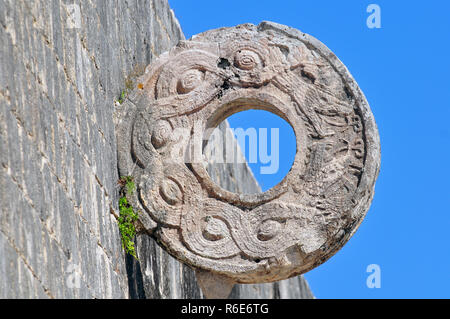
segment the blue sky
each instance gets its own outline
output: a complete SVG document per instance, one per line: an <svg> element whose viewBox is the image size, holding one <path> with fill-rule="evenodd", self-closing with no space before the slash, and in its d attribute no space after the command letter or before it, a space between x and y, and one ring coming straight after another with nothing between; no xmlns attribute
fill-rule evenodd
<svg viewBox="0 0 450 319"><path fill-rule="evenodd" d="M367 97L377 123L381 139L382 163L373 202L366 218L353 238L330 260L305 275L316 297L321 298L450 298L450 274L450 142L450 61L450 1L444 1L261 1L201 1L169 0L187 38L206 30L249 22L257 24L265 19L294 27L314 36L330 48L348 68ZM229 122L232 127L241 126L268 127L266 115L236 116ZM381 7L381 29L370 29L366 26L367 6L373 2ZM381 288L369 289L366 285L366 266L377 263L381 270ZM272 185L279 176L269 177L254 175L264 186ZM280 145L280 158L289 159L289 145ZM288 139L289 131L280 124L280 140ZM251 168L257 170L257 164Z"/></svg>

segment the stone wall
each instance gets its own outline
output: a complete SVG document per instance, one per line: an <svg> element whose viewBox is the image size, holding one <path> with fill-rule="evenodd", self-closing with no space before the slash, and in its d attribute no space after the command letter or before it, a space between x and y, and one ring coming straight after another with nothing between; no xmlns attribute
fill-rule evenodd
<svg viewBox="0 0 450 319"><path fill-rule="evenodd" d="M0 250L0 298L197 298L202 296L191 269L180 264L166 253L147 235L141 233L136 239L140 263L123 254L116 219L118 212L118 180L116 146L113 121L114 101L133 84L131 80L156 56L168 49L184 37L177 21L165 0L106 1L102 0L71 1L57 0L48 1L0 0ZM302 276L282 283L262 285L236 286L231 297L312 297Z"/></svg>
<svg viewBox="0 0 450 319"><path fill-rule="evenodd" d="M0 0L0 204L0 297L99 298L123 298L128 296L128 287L124 256L114 213L118 210L117 168L114 129L112 118L114 101L125 87L127 77L150 62L152 58L176 44L183 35L166 1L155 0L141 1L48 1ZM81 20L77 21L78 9Z"/></svg>

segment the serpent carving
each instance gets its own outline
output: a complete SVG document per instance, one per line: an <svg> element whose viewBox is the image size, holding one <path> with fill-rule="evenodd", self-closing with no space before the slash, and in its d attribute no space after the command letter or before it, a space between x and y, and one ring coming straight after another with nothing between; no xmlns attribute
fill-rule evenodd
<svg viewBox="0 0 450 319"><path fill-rule="evenodd" d="M347 69L327 47L312 37L292 28L269 22L257 25L248 24L208 31L180 43L150 64L139 81L143 85L132 93L121 107L117 128L119 167L121 175L133 175L138 189L132 196L132 204L138 210L141 228L154 236L175 258L196 268L226 276L237 283L259 283L285 279L305 272L324 262L340 249L355 232L370 206L380 163L380 149L378 131L367 101ZM291 125L296 135L297 151L293 165L287 176L275 187L261 194L237 194L224 190L213 182L206 171L206 160L201 153L205 133L233 113L256 108L276 113Z"/></svg>

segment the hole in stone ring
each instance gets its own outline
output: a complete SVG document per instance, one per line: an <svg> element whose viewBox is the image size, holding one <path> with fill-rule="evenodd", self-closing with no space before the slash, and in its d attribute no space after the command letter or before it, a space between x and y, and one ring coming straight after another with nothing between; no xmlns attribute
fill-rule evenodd
<svg viewBox="0 0 450 319"><path fill-rule="evenodd" d="M255 106L233 114L220 122L220 124L210 129L204 142L203 153L208 163L206 169L211 179L222 188L234 193L245 194L253 194L267 191L281 182L289 172L294 162L297 151L296 137L292 126L284 119L270 111L260 109ZM232 182L239 179L240 183Z"/></svg>

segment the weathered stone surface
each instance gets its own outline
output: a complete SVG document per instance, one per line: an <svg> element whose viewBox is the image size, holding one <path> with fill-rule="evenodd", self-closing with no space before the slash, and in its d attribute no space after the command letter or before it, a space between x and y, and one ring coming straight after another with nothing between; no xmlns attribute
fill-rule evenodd
<svg viewBox="0 0 450 319"><path fill-rule="evenodd" d="M128 280L118 228L114 214L118 214L117 169L116 143L112 118L114 102L126 86L126 78L149 63L153 57L167 50L184 37L165 0L127 1L34 1L0 0L0 234L0 298L128 298ZM80 7L80 25L69 24L72 4Z"/></svg>
<svg viewBox="0 0 450 319"><path fill-rule="evenodd" d="M139 81L142 85L130 95L128 102L116 117L120 175L134 175L138 189L132 197L133 206L138 209L142 229L151 234L176 258L196 268L213 273L237 283L256 283L277 281L301 274L321 264L341 248L356 230L369 208L378 171L380 158L378 132L366 99L343 64L319 41L297 30L270 22L264 22L257 26L249 24L208 31L178 45L153 61ZM202 153L204 139L209 137L210 131L229 115L250 108L264 109L279 115L293 127L299 147L292 169L281 183L264 193L242 194L228 191L215 183L207 172L207 159Z"/></svg>
<svg viewBox="0 0 450 319"><path fill-rule="evenodd" d="M225 145L216 141L213 137L209 139L204 151L205 156L208 160L207 170L212 180L227 191L243 194L248 194L261 193L261 189L248 166L239 146L233 136L233 134L229 129L229 124L225 119L218 127L222 136L230 136L231 145ZM308 284L302 275L273 283L253 284L238 284L234 286L228 298L233 299L310 299L314 297ZM215 154L221 151L224 156L227 152L227 147L233 149L232 153L236 155L235 162L229 163L215 163L211 161Z"/></svg>
<svg viewBox="0 0 450 319"><path fill-rule="evenodd" d="M128 258L126 270L116 219L118 198L116 145L112 117L114 101L127 86L126 79L135 75L155 57L174 46L184 36L166 0L123 1L32 1L0 0L0 277L0 298L119 298L136 297L159 298L200 298L201 294L196 282L194 271L178 262L158 246L155 241L145 234L140 234L136 239L141 265ZM81 22L79 26L73 25L71 15L71 4L79 5ZM269 292L263 296L272 296L273 287L263 287L259 291ZM240 294L239 286L233 290L237 296L253 296ZM294 283L290 292L304 287ZM254 297L264 295L257 291Z"/></svg>
<svg viewBox="0 0 450 319"><path fill-rule="evenodd" d="M195 272L188 266L179 262L164 250L145 232L141 232L137 236L136 244L139 262L129 255L127 259L127 267L129 275L130 298L204 298L203 294L197 282ZM264 298L275 299L279 298L288 299L308 299L314 297L304 277L298 276L280 282L260 284L240 284L234 285L229 298L236 299L259 299ZM218 163L208 163L208 170L211 177L216 183L225 189L242 193L257 193L261 191L247 164L237 160L236 163L216 164ZM209 158L215 152L223 151L221 144L216 144L214 139L210 139L205 154ZM229 147L233 149L238 158L245 160L234 137ZM225 120L218 127L225 134L232 134L228 129L228 124Z"/></svg>
<svg viewBox="0 0 450 319"><path fill-rule="evenodd" d="M0 124L0 298L119 298L136 297L159 298L202 298L194 272L171 257L146 234L139 234L136 240L141 264L135 264L134 259L128 259L126 269L116 222L118 196L116 183L118 178L114 130L112 124L113 102L126 86L126 79L136 74L155 57L175 45L183 36L178 24L165 0L130 2L120 1L112 3L100 1L79 2L81 24L76 28L69 22L71 1L0 1ZM271 287L262 287L254 294L240 294L239 286L234 288L234 296L272 296L272 291L279 291ZM303 287L294 282L290 292ZM273 296L282 296L277 292Z"/></svg>

